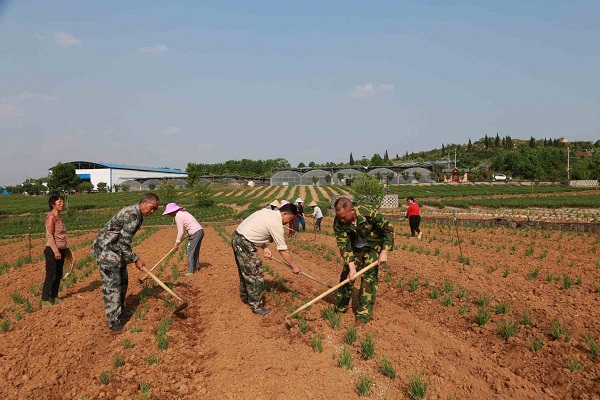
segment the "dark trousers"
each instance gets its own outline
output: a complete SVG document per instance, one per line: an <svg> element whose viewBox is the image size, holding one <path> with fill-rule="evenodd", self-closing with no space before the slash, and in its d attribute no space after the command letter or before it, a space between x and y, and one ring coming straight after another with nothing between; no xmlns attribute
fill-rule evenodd
<svg viewBox="0 0 600 400"><path fill-rule="evenodd" d="M319 217L321 218L317 218L315 223L315 227L316 231L320 231L321 229L321 224L323 217Z"/></svg>
<svg viewBox="0 0 600 400"><path fill-rule="evenodd" d="M420 229L419 227L421 219L421 217L417 215L412 215L414 216L409 216L409 225L411 230L411 234L414 238L415 233L420 233Z"/></svg>
<svg viewBox="0 0 600 400"><path fill-rule="evenodd" d="M51 247L47 246L44 250L44 253L46 264L45 268L46 272L45 278L42 289L42 301L49 301L57 297L61 280L63 275L64 257L65 259L66 249L59 249L61 256L61 260L55 260L54 253Z"/></svg>

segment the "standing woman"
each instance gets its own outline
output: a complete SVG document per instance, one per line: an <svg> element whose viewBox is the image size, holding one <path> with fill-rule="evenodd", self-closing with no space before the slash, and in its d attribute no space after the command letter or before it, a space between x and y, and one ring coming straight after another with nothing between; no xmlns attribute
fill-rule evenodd
<svg viewBox="0 0 600 400"><path fill-rule="evenodd" d="M421 218L420 213L420 209L419 205L415 202L414 197L408 197L407 200L408 205L408 209L406 214L406 218L408 218L411 231L411 236L414 237L416 232L418 235L418 239L421 239L422 235L421 231L419 227Z"/></svg>
<svg viewBox="0 0 600 400"><path fill-rule="evenodd" d="M57 298L61 279L63 275L64 258L67 250L66 232L66 228L60 214L65 208L65 202L62 196L56 194L49 197L48 203L51 211L47 214L45 224L47 241L44 253L46 265L46 273L42 290L41 303L43 309L62 302Z"/></svg>
<svg viewBox="0 0 600 400"><path fill-rule="evenodd" d="M204 234L202 227L195 217L185 210L185 208L179 206L175 203L168 203L163 214L164 215L169 215L175 218L176 226L177 224L178 234L173 248L177 251L178 249L184 233L184 228L189 236L187 250L188 269L186 276L192 275L198 269L199 255L201 244Z"/></svg>

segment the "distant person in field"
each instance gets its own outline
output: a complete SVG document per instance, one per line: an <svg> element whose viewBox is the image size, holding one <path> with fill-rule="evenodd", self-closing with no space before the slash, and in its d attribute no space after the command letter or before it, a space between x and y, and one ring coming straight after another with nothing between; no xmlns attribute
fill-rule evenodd
<svg viewBox="0 0 600 400"><path fill-rule="evenodd" d="M422 234L420 228L419 229L421 218L420 211L420 207L415 201L414 197L408 197L407 199L408 209L405 216L409 220L409 224L411 232L411 236L413 237L418 233L418 239L422 239Z"/></svg>
<svg viewBox="0 0 600 400"><path fill-rule="evenodd" d="M313 207L313 212L312 216L315 221L314 223L316 232L320 232L321 230L321 223L323 219L323 214L320 208L316 202L314 201L313 201L308 205Z"/></svg>
<svg viewBox="0 0 600 400"><path fill-rule="evenodd" d="M334 231L337 242L344 264L340 279L340 283L348 277L351 282L338 289L335 310L339 313L344 313L348 310L353 288L355 276L359 270L377 261L377 265L362 275L361 279L356 316L356 325L362 325L368 323L372 318L378 284L378 267L387 261L389 251L393 250L394 240L394 229L387 219L378 211L368 206L354 205L350 199L341 196L334 204L336 216L334 220Z"/></svg>
<svg viewBox="0 0 600 400"><path fill-rule="evenodd" d="M101 285L108 327L113 331L119 332L124 330L122 319L130 318L133 312L125 309L125 301L128 284L128 278L127 263L133 263L141 272L145 266L145 262L135 254L131 246L134 236L142 225L144 216L148 216L154 213L159 206L159 197L152 193L146 193L138 204L133 205L122 208L117 214L113 216L99 232L92 245L91 251L96 259L101 278Z"/></svg>
<svg viewBox="0 0 600 400"><path fill-rule="evenodd" d="M298 233L300 230L300 225L302 225L302 231L305 231L306 224L305 221L304 213L304 209L302 204L303 202L302 198L297 198L295 202L297 207L298 213L296 217L296 222L295 229Z"/></svg>
<svg viewBox="0 0 600 400"><path fill-rule="evenodd" d="M179 250L179 246L182 240L184 233L184 229L188 239L188 243L186 252L187 256L188 267L187 276L192 275L198 268L200 249L204 234L203 228L193 215L188 212L185 208L179 206L175 203L168 203L163 214L174 217L178 231L174 246L175 251Z"/></svg>
<svg viewBox="0 0 600 400"><path fill-rule="evenodd" d="M262 248L264 257L269 259L273 256L266 243L275 242L277 249L282 257L292 268L293 273L300 274L300 267L294 262L286 244L283 226L292 221L297 212L296 206L287 202L277 210L262 209L253 213L240 224L232 234L231 243L238 269L240 282L239 289L240 297L243 302L249 305L253 313L263 316L271 312L272 308L265 308L262 294L264 279L264 274L256 246Z"/></svg>
<svg viewBox="0 0 600 400"><path fill-rule="evenodd" d="M63 275L63 269L65 256L67 249L66 228L60 214L65 208L65 199L56 193L49 198L48 202L50 210L46 216L45 228L46 230L46 246L44 250L45 264L46 273L42 289L41 302L42 309L62 302L58 297L59 286Z"/></svg>

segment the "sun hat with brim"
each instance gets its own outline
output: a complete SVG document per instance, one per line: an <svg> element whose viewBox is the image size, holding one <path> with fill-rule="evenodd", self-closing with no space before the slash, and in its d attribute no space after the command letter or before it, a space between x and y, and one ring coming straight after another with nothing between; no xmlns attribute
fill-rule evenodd
<svg viewBox="0 0 600 400"><path fill-rule="evenodd" d="M284 206L286 204L290 204L289 201L285 200L282 200L280 203L280 207Z"/></svg>
<svg viewBox="0 0 600 400"><path fill-rule="evenodd" d="M269 205L279 208L281 206L278 200L274 200L270 203L269 204Z"/></svg>
<svg viewBox="0 0 600 400"><path fill-rule="evenodd" d="M303 199L299 198L297 198L295 202L296 203L302 203L303 201Z"/></svg>
<svg viewBox="0 0 600 400"><path fill-rule="evenodd" d="M311 201L312 202L308 204L308 206L313 207L319 205L314 201L315 200Z"/></svg>
<svg viewBox="0 0 600 400"><path fill-rule="evenodd" d="M161 215L166 215L179 210L182 208L175 203L168 203L165 208L165 212Z"/></svg>

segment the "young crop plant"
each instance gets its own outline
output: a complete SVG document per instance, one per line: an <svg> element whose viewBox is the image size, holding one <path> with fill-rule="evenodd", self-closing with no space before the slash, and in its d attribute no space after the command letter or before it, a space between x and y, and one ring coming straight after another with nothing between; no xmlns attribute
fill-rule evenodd
<svg viewBox="0 0 600 400"><path fill-rule="evenodd" d="M562 280L562 288L565 290L571 289L573 282L572 278L567 275L563 275Z"/></svg>
<svg viewBox="0 0 600 400"><path fill-rule="evenodd" d="M447 294L443 297L442 301L442 304L447 307L452 306L453 304L453 299L451 294Z"/></svg>
<svg viewBox="0 0 600 400"><path fill-rule="evenodd" d="M488 305L489 301L489 300L485 295L481 294L479 294L477 299L475 301L475 305L477 305L479 307L483 307Z"/></svg>
<svg viewBox="0 0 600 400"><path fill-rule="evenodd" d="M349 325L345 327L344 340L347 344L352 345L354 344L357 339L357 334L356 325Z"/></svg>
<svg viewBox="0 0 600 400"><path fill-rule="evenodd" d="M112 377L113 373L112 371L103 371L100 376L100 380L101 384L106 385L108 385Z"/></svg>
<svg viewBox="0 0 600 400"><path fill-rule="evenodd" d="M142 329L139 323L136 323L127 328L129 329L129 331L133 333L137 333L142 332Z"/></svg>
<svg viewBox="0 0 600 400"><path fill-rule="evenodd" d="M361 350L362 355L365 360L368 360L372 358L374 354L375 346L375 341L371 333L367 333L364 339L360 342Z"/></svg>
<svg viewBox="0 0 600 400"><path fill-rule="evenodd" d="M30 300L29 299L25 299L24 304L24 311L28 313L32 313L34 310L34 308Z"/></svg>
<svg viewBox="0 0 600 400"><path fill-rule="evenodd" d="M526 280L532 280L537 279L539 272L539 268L535 267L527 274L526 275Z"/></svg>
<svg viewBox="0 0 600 400"><path fill-rule="evenodd" d="M378 371L392 380L396 379L396 372L394 367L390 360L389 360L383 355L377 362L377 367Z"/></svg>
<svg viewBox="0 0 600 400"><path fill-rule="evenodd" d="M438 298L439 294L439 290L437 288L433 287L430 292L430 298L435 300L436 299Z"/></svg>
<svg viewBox="0 0 600 400"><path fill-rule="evenodd" d="M561 336L564 336L564 341L566 342L570 339L571 333L569 329L563 325L558 321L558 320L554 319L551 322L551 328L549 333L553 340L559 340Z"/></svg>
<svg viewBox="0 0 600 400"><path fill-rule="evenodd" d="M533 326L533 322L531 316L528 312L525 312L522 316L521 321L520 321L522 325L527 326Z"/></svg>
<svg viewBox="0 0 600 400"><path fill-rule="evenodd" d="M316 352L321 353L323 349L323 343L322 339L320 335L313 335L315 336L311 336L311 346L314 352Z"/></svg>
<svg viewBox="0 0 600 400"><path fill-rule="evenodd" d="M544 341L543 337L539 337L533 336L530 342L529 349L534 353L536 353L542 348Z"/></svg>
<svg viewBox="0 0 600 400"><path fill-rule="evenodd" d="M134 343L131 340L127 339L123 342L123 348L126 349L130 349L134 347Z"/></svg>
<svg viewBox="0 0 600 400"><path fill-rule="evenodd" d="M583 366L579 360L577 358L573 357L569 357L565 359L565 362L567 366L571 372L579 372L583 371Z"/></svg>
<svg viewBox="0 0 600 400"><path fill-rule="evenodd" d="M458 308L458 314L461 315L469 314L470 310L468 306L465 303Z"/></svg>
<svg viewBox="0 0 600 400"><path fill-rule="evenodd" d="M429 380L425 377L423 373L415 371L407 376L408 384L407 382L406 390L410 398L414 400L419 400L424 399L428 388L430 384Z"/></svg>
<svg viewBox="0 0 600 400"><path fill-rule="evenodd" d="M442 287L442 291L445 293L452 293L454 290L454 284L446 278L445 277Z"/></svg>
<svg viewBox="0 0 600 400"><path fill-rule="evenodd" d="M341 315L337 313L336 313L333 307L328 307L322 311L322 317L326 320L331 324L332 328L336 329L339 327L341 319Z"/></svg>
<svg viewBox="0 0 600 400"><path fill-rule="evenodd" d="M113 365L115 368L119 368L125 364L121 356L122 355L116 354L113 358Z"/></svg>
<svg viewBox="0 0 600 400"><path fill-rule="evenodd" d="M484 306L479 306L476 313L475 318L475 322L480 326L482 326L488 323L490 319L490 312L488 308Z"/></svg>
<svg viewBox="0 0 600 400"><path fill-rule="evenodd" d="M10 295L11 298L15 304L22 304L25 302L25 298L21 295L19 291L13 291L15 292L11 292Z"/></svg>
<svg viewBox="0 0 600 400"><path fill-rule="evenodd" d="M508 306L506 304L502 303L497 303L495 306L495 313L498 314L507 314L508 310Z"/></svg>
<svg viewBox="0 0 600 400"><path fill-rule="evenodd" d="M161 358L156 355L151 355L147 357L146 362L147 365L150 366L154 364L158 364Z"/></svg>
<svg viewBox="0 0 600 400"><path fill-rule="evenodd" d="M299 326L299 331L303 334L305 334L307 332L308 328L308 322L306 319L302 318L298 320Z"/></svg>
<svg viewBox="0 0 600 400"><path fill-rule="evenodd" d="M533 243L526 249L525 254L527 256L532 256L534 252L535 248Z"/></svg>
<svg viewBox="0 0 600 400"><path fill-rule="evenodd" d="M147 400L150 398L150 394L151 386L145 381L141 381L139 385L140 392L141 396L140 400Z"/></svg>
<svg viewBox="0 0 600 400"><path fill-rule="evenodd" d="M417 276L413 275L412 275L408 283L409 288L409 292L415 292L418 288L419 283L419 279Z"/></svg>
<svg viewBox="0 0 600 400"><path fill-rule="evenodd" d="M338 356L338 366L350 370L353 368L354 364L353 357L351 351L345 346L344 345Z"/></svg>
<svg viewBox="0 0 600 400"><path fill-rule="evenodd" d="M584 335L581 339L583 343L587 348L590 353L592 360L596 360L597 356L598 356L599 348L598 341L593 337L589 335Z"/></svg>
<svg viewBox="0 0 600 400"><path fill-rule="evenodd" d="M358 379L356 383L356 388L358 393L361 397L370 395L372 388L374 384L374 381L368 374L364 373L360 373Z"/></svg>
<svg viewBox="0 0 600 400"><path fill-rule="evenodd" d="M507 267L505 267L503 271L503 274L502 274L504 278L507 278L508 277L510 273L510 269Z"/></svg>
<svg viewBox="0 0 600 400"><path fill-rule="evenodd" d="M497 327L498 334L506 341L507 341L512 337L516 335L516 325L513 321L505 320L501 322L500 322Z"/></svg>
<svg viewBox="0 0 600 400"><path fill-rule="evenodd" d="M9 331L11 327L11 323L10 319L6 318L5 318L1 320L0 325L0 330L4 333Z"/></svg>

